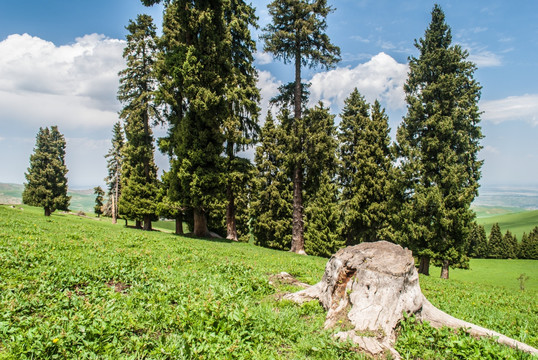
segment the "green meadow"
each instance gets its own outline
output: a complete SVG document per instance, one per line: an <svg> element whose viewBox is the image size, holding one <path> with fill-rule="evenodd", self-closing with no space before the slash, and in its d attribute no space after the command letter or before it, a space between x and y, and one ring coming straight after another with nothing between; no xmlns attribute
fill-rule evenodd
<svg viewBox="0 0 538 360"><path fill-rule="evenodd" d="M177 236L159 231L146 232L124 227L122 222L113 226L108 219L85 218L57 212L47 219L39 208L0 206L0 354L0 359L335 359L365 359L352 344L337 341L331 336L340 329L322 330L326 311L316 302L299 305L281 300L283 293L299 290L292 285L271 282L271 275L285 271L312 285L321 279L327 259L261 248L248 244ZM536 261L508 260L471 260L471 271L451 270L451 280L439 280L437 270L432 268L432 276L420 278L423 293L437 306L455 316L502 333L538 348L538 291ZM404 358L439 359L524 359L530 356L497 344L491 339L475 339L462 332L445 329L438 330L417 322L411 316L400 325L397 349ZM519 290L519 282L513 278L523 272L530 276L525 291Z"/></svg>
<svg viewBox="0 0 538 360"><path fill-rule="evenodd" d="M498 223L503 234L508 230L517 237L520 241L524 232L528 234L534 227L538 226L538 210L522 210L513 212L513 209L505 209L505 213L488 215L484 215L484 208L482 208L477 213L477 222L485 227L486 232L489 236L489 233L493 224ZM498 210L500 208L493 208Z"/></svg>

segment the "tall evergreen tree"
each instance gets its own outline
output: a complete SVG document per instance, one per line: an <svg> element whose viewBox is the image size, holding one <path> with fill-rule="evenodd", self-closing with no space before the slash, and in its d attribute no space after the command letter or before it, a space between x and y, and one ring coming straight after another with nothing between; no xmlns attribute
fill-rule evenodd
<svg viewBox="0 0 538 360"><path fill-rule="evenodd" d="M107 185L110 206L112 219L112 223L117 224L118 208L121 191L121 185L123 158L123 148L125 143L122 129L120 121L114 124L111 142L111 147L105 157L107 161L108 176L104 179Z"/></svg>
<svg viewBox="0 0 538 360"><path fill-rule="evenodd" d="M503 258L508 259L517 259L518 251L518 244L516 236L512 234L508 229L503 238Z"/></svg>
<svg viewBox="0 0 538 360"><path fill-rule="evenodd" d="M157 170L154 160L154 148L151 121L159 117L154 104L154 90L155 84L154 67L156 52L156 28L151 17L147 15L138 15L136 21L131 21L126 28L129 32L123 55L127 64L127 68L120 72L120 87L118 93L118 99L125 105L119 116L125 121L126 144L124 148L124 162L123 166L121 202L119 207L120 213L136 220L144 220L144 230L151 230L151 221L157 213L156 200L158 191Z"/></svg>
<svg viewBox="0 0 538 360"><path fill-rule="evenodd" d="M333 9L327 5L327 0L274 0L268 6L269 12L272 17L272 23L265 28L263 38L265 42L264 50L271 53L286 63L292 62L295 68L294 91L294 114L292 128L296 138L300 138L299 133L302 123L302 96L301 69L306 65L313 67L319 65L328 69L338 62L340 52L339 48L331 43L329 38L325 32L327 26L326 17ZM303 198L302 199L304 176L304 156L300 156L303 143L293 143L293 153L297 155L293 164L293 219L291 252L304 253Z"/></svg>
<svg viewBox="0 0 538 360"><path fill-rule="evenodd" d="M449 266L466 266L465 240L469 225L475 216L469 206L477 194L482 162L477 159L482 134L479 126L480 116L478 105L481 87L473 76L476 66L467 59L469 53L457 45L451 45L452 40L451 31L445 20L445 15L439 6L435 4L430 25L423 38L414 43L420 53L418 58L410 57L409 76L404 88L409 111L397 131L398 153L405 198L401 207L410 225L403 227L409 247L421 257L421 272L428 272L429 259L433 258L442 265L441 278L448 278Z"/></svg>
<svg viewBox="0 0 538 360"><path fill-rule="evenodd" d="M291 235L292 223L291 219L292 211L291 203L292 197L292 184L285 165L286 160L284 134L280 125L275 123L269 111L260 135L260 144L256 149L255 159L256 171L253 187L253 197L251 205L252 221L252 231L256 244L261 246L284 250L289 250L291 245ZM279 118L289 117L289 112L285 109Z"/></svg>
<svg viewBox="0 0 538 360"><path fill-rule="evenodd" d="M489 246L488 257L498 259L503 258L503 254L504 250L503 237L498 223L494 223L492 227L489 237Z"/></svg>
<svg viewBox="0 0 538 360"><path fill-rule="evenodd" d="M98 186L94 188L94 195L96 195L95 201L94 212L99 218L103 212L102 208L103 206L103 201L105 193L103 189L99 186Z"/></svg>
<svg viewBox="0 0 538 360"><path fill-rule="evenodd" d="M307 110L304 114L305 133L304 144L305 160L304 164L305 170L304 186L305 226L304 232L305 242L305 250L307 254L329 257L343 245L339 238L338 229L340 221L339 212L337 207L338 195L338 189L335 182L336 164L336 153L337 145L334 121L335 116L330 114L329 109L324 107L321 102L313 108ZM294 164L291 160L287 164ZM287 173L292 173L290 168Z"/></svg>
<svg viewBox="0 0 538 360"><path fill-rule="evenodd" d="M526 259L531 259L538 260L538 225L528 235L524 232L521 243L519 246L519 258Z"/></svg>
<svg viewBox="0 0 538 360"><path fill-rule="evenodd" d="M383 236L383 231L387 226L390 175L392 166L392 159L389 133L388 118L377 100L370 113L370 107L358 91L356 88L345 101L345 106L341 115L339 138L339 159L341 163L338 175L341 191L341 212L343 216L341 233L347 244L352 245L367 241L374 241L381 240Z"/></svg>
<svg viewBox="0 0 538 360"><path fill-rule="evenodd" d="M259 133L258 116L259 110L258 103L260 99L259 91L257 87L257 72L254 66L254 58L253 54L256 50L256 45L250 33L250 27L257 27L257 19L254 8L241 0L231 0L224 11L226 23L230 37L229 58L231 69L228 75L225 98L227 103L227 115L224 119L223 129L226 141L226 158L225 162L226 182L226 219L227 239L238 241L238 235L236 214L237 210L237 201L236 196L245 183L246 179L245 166L251 165L247 159L237 158L237 152L245 150L254 143Z"/></svg>
<svg viewBox="0 0 538 360"><path fill-rule="evenodd" d="M488 245L486 233L485 228L474 221L470 226L470 230L467 237L468 247L468 256L472 258L487 258L488 254Z"/></svg>
<svg viewBox="0 0 538 360"><path fill-rule="evenodd" d="M36 144L34 149L34 153L30 156L30 166L27 173L25 173L26 181L22 195L23 203L33 206L43 207L45 216L49 216L56 210L68 210L70 198L67 194L67 180L66 175L68 171L65 162L65 151L66 143L64 137L58 130L57 125L50 128L40 128L36 138Z"/></svg>

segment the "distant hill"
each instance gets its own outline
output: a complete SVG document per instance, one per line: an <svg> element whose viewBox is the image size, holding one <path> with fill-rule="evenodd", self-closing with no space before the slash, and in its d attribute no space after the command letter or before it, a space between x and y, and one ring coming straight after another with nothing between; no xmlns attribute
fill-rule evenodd
<svg viewBox="0 0 538 360"><path fill-rule="evenodd" d="M93 195L93 189L89 189L85 190L68 190L68 195L71 196L70 210L89 212L93 212L93 209L95 201L95 195ZM22 194L24 186L20 184L16 184L0 183L0 204L22 204Z"/></svg>

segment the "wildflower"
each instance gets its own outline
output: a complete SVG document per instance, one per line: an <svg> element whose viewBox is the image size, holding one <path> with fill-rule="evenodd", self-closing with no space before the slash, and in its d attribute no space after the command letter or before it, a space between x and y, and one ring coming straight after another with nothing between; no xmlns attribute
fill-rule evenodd
<svg viewBox="0 0 538 360"><path fill-rule="evenodd" d="M60 340L58 338L54 338L52 341L54 343L56 343Z"/></svg>

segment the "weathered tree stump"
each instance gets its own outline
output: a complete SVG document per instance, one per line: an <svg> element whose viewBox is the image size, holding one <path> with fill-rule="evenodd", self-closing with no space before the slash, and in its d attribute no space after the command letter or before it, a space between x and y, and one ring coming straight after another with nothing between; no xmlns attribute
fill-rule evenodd
<svg viewBox="0 0 538 360"><path fill-rule="evenodd" d="M396 358L401 358L393 348L395 341L395 328L405 314L415 314L421 320L429 321L435 327L447 326L454 328L466 328L469 333L476 336L487 336L498 337L498 342L534 354L538 354L538 350L534 348L490 330L457 319L437 309L423 296L419 284L419 279L411 251L385 241L366 243L342 249L332 256L327 265L321 282L297 293L289 294L283 298L300 303L317 299L327 311L325 329L337 326L350 329L336 334L337 338L351 340L367 353L376 356L389 352Z"/></svg>

